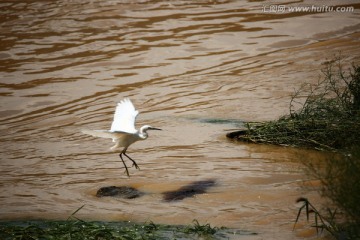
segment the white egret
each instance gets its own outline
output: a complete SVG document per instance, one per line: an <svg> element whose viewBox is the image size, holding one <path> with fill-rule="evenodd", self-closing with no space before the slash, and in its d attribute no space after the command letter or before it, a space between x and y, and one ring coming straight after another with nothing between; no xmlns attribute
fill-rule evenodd
<svg viewBox="0 0 360 240"><path fill-rule="evenodd" d="M148 138L147 130L160 130L162 129L152 127L148 125L144 125L138 130L135 129L135 122L136 118L139 113L135 108L130 99L126 98L124 100L120 101L117 105L115 112L113 121L110 130L84 130L83 133L98 137L108 138L112 138L112 140L116 144L110 149L114 151L117 150L122 149L119 155L124 165L126 173L129 176L128 168L123 158L123 155L127 157L130 161L131 160L136 169L140 169L137 164L131 157L126 154L126 151L130 145L140 140L144 140Z"/></svg>

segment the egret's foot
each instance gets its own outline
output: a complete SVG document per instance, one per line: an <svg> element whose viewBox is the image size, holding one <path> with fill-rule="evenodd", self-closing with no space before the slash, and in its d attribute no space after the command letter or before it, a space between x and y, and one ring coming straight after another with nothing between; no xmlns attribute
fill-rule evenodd
<svg viewBox="0 0 360 240"><path fill-rule="evenodd" d="M133 163L132 167L136 166L134 167L139 170L140 170L140 169L136 162L134 160Z"/></svg>
<svg viewBox="0 0 360 240"><path fill-rule="evenodd" d="M136 162L134 161L136 160L134 160L124 152L123 153L127 158L133 162L133 165L131 166L135 166L136 169L140 170L140 169Z"/></svg>

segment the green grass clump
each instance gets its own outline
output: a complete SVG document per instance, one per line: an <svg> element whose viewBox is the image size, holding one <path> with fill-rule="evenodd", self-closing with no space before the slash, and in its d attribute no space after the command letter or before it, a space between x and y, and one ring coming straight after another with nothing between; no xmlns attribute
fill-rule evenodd
<svg viewBox="0 0 360 240"><path fill-rule="evenodd" d="M338 150L351 149L351 147L360 145L360 66L353 64L351 68L344 71L340 57L325 63L322 71L324 76L316 85L305 84L298 90L294 94L290 103L290 114L282 117L279 120L259 123L257 122L246 123L247 129L239 134L235 138L239 140L258 143L267 143L281 145L313 148L321 150Z"/></svg>
<svg viewBox="0 0 360 240"><path fill-rule="evenodd" d="M214 235L219 229L218 227L211 227L210 224L201 225L197 220L193 220L193 225L190 225L184 228L184 232L186 233L195 234L202 236L210 235Z"/></svg>
<svg viewBox="0 0 360 240"><path fill-rule="evenodd" d="M153 222L145 223L117 222L92 222L81 220L74 215L81 210L85 205L83 205L71 214L66 221L32 221L24 222L20 221L8 222L0 222L0 239L9 240L35 240L40 239L48 240L52 239L57 240L146 240L189 239L194 239L193 236L201 236L210 239L224 239L219 237L215 238L215 235L219 230L224 228L211 227L210 224L201 225L197 220L194 220L194 226L181 226L154 224Z"/></svg>
<svg viewBox="0 0 360 240"><path fill-rule="evenodd" d="M32 221L0 222L0 239L9 240L36 240L34 239L45 240L95 240L157 240L180 239L204 239L219 240L228 239L227 234L224 228L211 227L210 224L201 225L195 219L193 225L186 226L176 225L167 225L155 224L151 222L147 223L117 222L88 222L72 217L66 221ZM239 235L250 234L246 232L239 232Z"/></svg>
<svg viewBox="0 0 360 240"><path fill-rule="evenodd" d="M151 224L137 225L139 224L123 223L121 225L98 222L90 222L75 220L70 220L68 221L60 221L16 222L8 222L0 224L0 239L42 239L46 240L53 239L59 240L66 239L82 239L86 240L115 239L123 240L138 239L165 239L158 237L155 230Z"/></svg>

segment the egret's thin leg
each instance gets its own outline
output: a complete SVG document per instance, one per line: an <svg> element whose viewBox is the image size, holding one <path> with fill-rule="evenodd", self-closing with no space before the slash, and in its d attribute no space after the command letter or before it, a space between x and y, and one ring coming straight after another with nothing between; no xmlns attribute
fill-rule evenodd
<svg viewBox="0 0 360 240"><path fill-rule="evenodd" d="M128 177L130 177L127 165L125 163L122 157L123 152L122 151L119 155L122 161L125 168L125 170L127 174Z"/></svg>
<svg viewBox="0 0 360 240"><path fill-rule="evenodd" d="M127 158L133 162L133 166L135 166L135 168L140 170L140 169L135 161L136 160L134 160L130 157L124 152L123 153Z"/></svg>

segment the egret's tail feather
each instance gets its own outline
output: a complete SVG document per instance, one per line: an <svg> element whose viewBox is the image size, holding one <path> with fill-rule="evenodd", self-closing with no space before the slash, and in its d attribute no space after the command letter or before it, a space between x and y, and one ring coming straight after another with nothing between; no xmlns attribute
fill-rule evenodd
<svg viewBox="0 0 360 240"><path fill-rule="evenodd" d="M86 129L81 131L82 133L90 135L95 137L108 138L114 138L114 133L111 132L107 130L88 130Z"/></svg>

